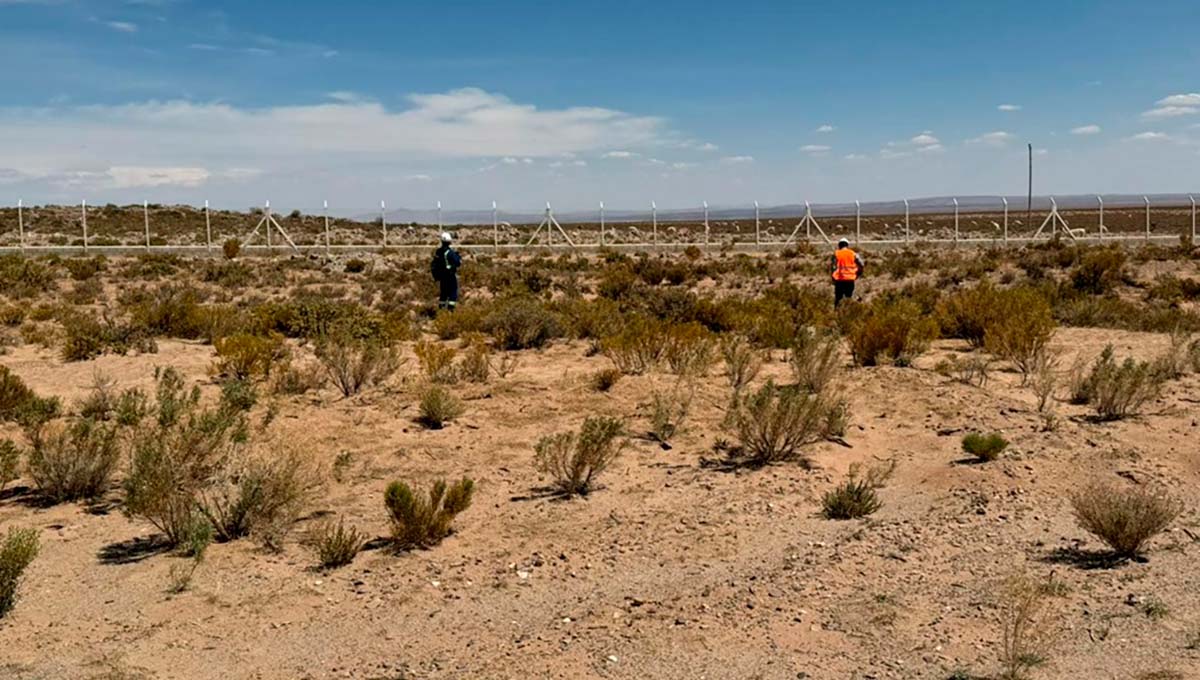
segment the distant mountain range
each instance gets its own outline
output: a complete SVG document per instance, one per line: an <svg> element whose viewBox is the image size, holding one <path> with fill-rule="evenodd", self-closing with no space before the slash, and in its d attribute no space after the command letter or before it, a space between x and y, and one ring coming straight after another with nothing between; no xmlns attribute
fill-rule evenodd
<svg viewBox="0 0 1200 680"><path fill-rule="evenodd" d="M486 225L492 223L493 217L491 210L443 210L440 219L444 225ZM1003 208L1003 199L1000 195L957 196L961 213L1000 212ZM387 211L389 224L437 224L438 211L401 208ZM909 209L912 214L948 213L954 210L954 197L929 197L909 200ZM709 211L709 221L754 219L754 206L711 207ZM657 215L659 222L702 221L704 213L701 207L676 209L659 209ZM1053 197L1061 210L1094 209L1098 207L1097 195L1063 195ZM613 223L645 222L651 219L650 209L636 210L609 209L605 211L605 221ZM862 215L901 215L904 211L904 201L862 202ZM813 203L812 209L814 216L846 216L855 214L855 205L851 203ZM765 218L798 217L805 213L804 204L788 204L760 208L760 217ZM1144 206L1143 195L1111 194L1102 196L1106 208L1140 208ZM499 211L495 219L512 224L537 224L544 218L544 212L517 212ZM593 223L599 220L599 210L555 212L555 218L561 223ZM1148 194L1152 207L1190 206L1188 194ZM1008 196L1010 212L1017 213L1026 210L1027 196ZM1046 212L1051 208L1051 196L1033 196L1034 211ZM370 221L379 219L377 214L357 216L357 220Z"/></svg>

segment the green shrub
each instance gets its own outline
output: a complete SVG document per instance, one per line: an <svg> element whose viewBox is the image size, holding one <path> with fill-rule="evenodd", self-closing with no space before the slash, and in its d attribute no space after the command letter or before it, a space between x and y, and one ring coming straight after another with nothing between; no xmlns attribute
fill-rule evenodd
<svg viewBox="0 0 1200 680"><path fill-rule="evenodd" d="M875 490L868 481L851 478L843 482L822 496L822 513L828 519L846 520L863 517L875 513L882 505Z"/></svg>
<svg viewBox="0 0 1200 680"><path fill-rule="evenodd" d="M56 502L98 498L106 491L118 463L119 451L115 427L82 419L68 425L51 423L30 430L31 449L28 462L29 472L39 493Z"/></svg>
<svg viewBox="0 0 1200 680"><path fill-rule="evenodd" d="M1103 295L1109 293L1126 279L1125 268L1127 257L1125 251L1118 247L1112 247L1085 251L1070 273L1071 287L1080 292L1093 295Z"/></svg>
<svg viewBox="0 0 1200 680"><path fill-rule="evenodd" d="M474 490L474 481L464 478L449 487L444 479L434 482L427 498L416 493L405 482L393 481L386 489L384 499L391 521L394 549L401 550L433 547L451 533L451 525L455 516L467 509L470 505Z"/></svg>
<svg viewBox="0 0 1200 680"><path fill-rule="evenodd" d="M870 303L853 303L845 306L839 321L855 362L863 366L872 366L884 362L890 362L900 366L909 365L914 358L926 350L931 340L936 336L937 326L932 320L922 314L920 308L913 302L902 299L878 298Z"/></svg>
<svg viewBox="0 0 1200 680"><path fill-rule="evenodd" d="M258 392L255 384L248 380L235 378L226 380L221 383L221 393L220 402L223 407L233 411L249 411L255 406L258 400Z"/></svg>
<svg viewBox="0 0 1200 680"><path fill-rule="evenodd" d="M77 311L62 315L61 322L64 332L63 345L60 354L64 361L83 361L93 359L105 353L123 355L132 350L144 353L153 353L157 351L157 345L144 328L135 323L122 321L104 313L99 319Z"/></svg>
<svg viewBox="0 0 1200 680"><path fill-rule="evenodd" d="M456 339L468 334L483 332L485 328L485 307L481 305L468 305L456 309L452 312L443 310L439 311L433 320L433 331L439 339L446 340Z"/></svg>
<svg viewBox="0 0 1200 680"><path fill-rule="evenodd" d="M345 337L327 339L317 346L316 355L328 373L330 378L346 398L359 393L362 389L384 382L400 368L401 361L395 348L371 341L358 341Z"/></svg>
<svg viewBox="0 0 1200 680"><path fill-rule="evenodd" d="M797 336L790 352L790 365L798 386L803 390L814 393L821 392L830 386L839 369L839 356L840 340L835 334L823 332L810 328L803 328Z"/></svg>
<svg viewBox="0 0 1200 680"><path fill-rule="evenodd" d="M0 255L0 289L11 298L17 299L34 297L42 293L50 292L56 288L56 278L54 272L44 263L18 255Z"/></svg>
<svg viewBox="0 0 1200 680"><path fill-rule="evenodd" d="M606 368L598 371L591 375L590 382L593 389L600 392L608 392L620 379L624 375L618 368Z"/></svg>
<svg viewBox="0 0 1200 680"><path fill-rule="evenodd" d="M214 339L213 345L218 357L214 370L216 374L241 381L246 381L258 378L269 378L273 369L285 362L289 355L283 336L277 333L266 335L253 335L245 333L235 333Z"/></svg>
<svg viewBox="0 0 1200 680"><path fill-rule="evenodd" d="M1008 441L996 432L986 435L971 432L962 439L961 445L964 452L971 455L984 462L995 460L1008 446Z"/></svg>
<svg viewBox="0 0 1200 680"><path fill-rule="evenodd" d="M1182 511L1183 505L1163 492L1142 487L1118 487L1094 482L1071 496L1071 504L1080 527L1096 536L1109 546L1116 557L1132 559L1141 555L1148 541L1167 527Z"/></svg>
<svg viewBox="0 0 1200 680"><path fill-rule="evenodd" d="M320 566L324 569L333 569L350 564L367 542L367 536L360 532L355 527L346 525L343 519L339 519L337 523L325 522L318 528L314 542Z"/></svg>
<svg viewBox="0 0 1200 680"><path fill-rule="evenodd" d="M1090 404L1094 407L1100 420L1118 420L1137 414L1146 403L1158 397L1166 378L1152 362L1139 362L1129 357L1119 364L1114 358L1112 345L1105 348L1081 388L1081 393L1087 396Z"/></svg>
<svg viewBox="0 0 1200 680"><path fill-rule="evenodd" d="M147 294L132 301L129 307L133 327L144 330L151 335L191 339L203 338L207 330L205 316L199 303L199 299L195 290L184 285L168 284L154 289Z"/></svg>
<svg viewBox="0 0 1200 680"><path fill-rule="evenodd" d="M20 469L21 449L10 439L0 439L0 492L2 492L9 482L16 480L19 475Z"/></svg>
<svg viewBox="0 0 1200 680"><path fill-rule="evenodd" d="M662 357L666 362L672 373L682 377L699 377L707 374L716 358L716 337L696 321L684 324L675 324L667 326L664 330L665 334L662 351Z"/></svg>
<svg viewBox="0 0 1200 680"><path fill-rule="evenodd" d="M946 337L964 339L977 348L983 346L987 327L996 315L996 300L998 293L994 286L985 280L974 287L958 290L942 299L938 304L937 313L942 335Z"/></svg>
<svg viewBox="0 0 1200 680"><path fill-rule="evenodd" d="M36 425L57 417L61 411L61 405L56 397L45 398L39 397L14 373L7 367L0 364L0 421L17 422L26 425Z"/></svg>
<svg viewBox="0 0 1200 680"><path fill-rule="evenodd" d="M642 316L636 316L628 320L624 328L617 334L604 339L600 343L601 350L613 363L618 370L627 375L640 375L650 370L657 364L664 350L666 337L662 322Z"/></svg>
<svg viewBox="0 0 1200 680"><path fill-rule="evenodd" d="M447 384L457 382L458 378L458 372L453 364L457 353L455 349L436 342L420 341L415 344L413 348L421 368L429 380L436 383L443 383Z"/></svg>
<svg viewBox="0 0 1200 680"><path fill-rule="evenodd" d="M361 273L365 271L367 267L367 263L363 260L358 258L351 258L345 262L344 270L346 273L355 274Z"/></svg>
<svg viewBox="0 0 1200 680"><path fill-rule="evenodd" d="M678 386L667 392L656 390L651 394L650 437L666 446L675 435L682 432L690 411L694 393L694 386Z"/></svg>
<svg viewBox="0 0 1200 680"><path fill-rule="evenodd" d="M462 415L464 408L462 401L442 385L430 384L420 389L419 400L420 422L430 429L442 429L446 423L451 421Z"/></svg>
<svg viewBox="0 0 1200 680"><path fill-rule="evenodd" d="M518 350L544 347L549 342L563 333L557 317L535 299L524 297L497 300L485 320L485 328L495 339L499 347L506 350Z"/></svg>
<svg viewBox="0 0 1200 680"><path fill-rule="evenodd" d="M11 611L17 600L17 590L25 570L36 557L39 551L38 533L36 529L24 529L10 528L0 544L0 619Z"/></svg>
<svg viewBox="0 0 1200 680"><path fill-rule="evenodd" d="M732 423L740 442L742 450L751 464L757 465L796 460L805 461L802 446L844 434L847 409L844 402L822 393L812 394L795 388L777 387L771 380L757 391L736 397L733 410Z"/></svg>
<svg viewBox="0 0 1200 680"><path fill-rule="evenodd" d="M72 279L76 281L82 281L92 279L105 268L105 263L103 257L92 257L88 258L73 258L65 259L62 263L69 273Z"/></svg>
<svg viewBox="0 0 1200 680"><path fill-rule="evenodd" d="M491 351L486 342L481 338L475 338L468 342L461 362L456 369L457 376L469 382L478 383L486 383L492 371ZM510 355L507 359L515 358Z"/></svg>
<svg viewBox="0 0 1200 680"><path fill-rule="evenodd" d="M270 547L279 547L284 536L308 505L321 482L319 471L311 457L299 448L275 445L257 450L239 449L219 466L205 483L196 503L198 510L212 526L217 540L224 542L253 535Z"/></svg>
<svg viewBox="0 0 1200 680"><path fill-rule="evenodd" d="M565 495L586 495L593 488L596 477L602 473L619 457L623 446L618 440L625 429L619 419L608 417L589 417L584 422L579 433L569 432L543 437L535 446L535 465L538 471L550 477L555 487Z"/></svg>
<svg viewBox="0 0 1200 680"><path fill-rule="evenodd" d="M1041 295L1030 289L1010 289L997 294L993 302L995 315L986 323L985 338L985 347L995 355L1010 361L1017 367L1025 381L1037 367L1039 361L1044 357L1055 331L1055 322L1049 305Z"/></svg>
<svg viewBox="0 0 1200 680"><path fill-rule="evenodd" d="M762 367L762 361L751 345L748 339L741 335L733 334L722 338L720 345L720 353L726 369L726 374L735 397L757 376Z"/></svg>

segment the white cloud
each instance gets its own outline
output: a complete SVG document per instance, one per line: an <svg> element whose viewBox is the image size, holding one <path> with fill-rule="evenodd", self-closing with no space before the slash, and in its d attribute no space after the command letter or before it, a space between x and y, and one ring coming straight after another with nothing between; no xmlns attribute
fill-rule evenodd
<svg viewBox="0 0 1200 680"><path fill-rule="evenodd" d="M1073 128L1069 131L1073 135L1079 135L1083 136L1100 134L1103 131L1099 125L1091 124Z"/></svg>
<svg viewBox="0 0 1200 680"><path fill-rule="evenodd" d="M909 142L917 147L939 145L940 141L930 131L925 131L911 138Z"/></svg>
<svg viewBox="0 0 1200 680"><path fill-rule="evenodd" d="M859 160L863 160L867 157L864 155L855 153L846 154L843 158L846 160L852 160L850 161Z"/></svg>
<svg viewBox="0 0 1200 680"><path fill-rule="evenodd" d="M823 124L816 129L816 133L830 133L835 131L836 127L832 125L828 124Z"/></svg>
<svg viewBox="0 0 1200 680"><path fill-rule="evenodd" d="M168 186L197 187L208 181L211 175L206 169L193 167L153 167L131 166L115 166L108 169L105 174L108 180L107 185L117 189Z"/></svg>
<svg viewBox="0 0 1200 680"><path fill-rule="evenodd" d="M918 153L937 153L944 150L943 144L938 143L921 146L917 148Z"/></svg>
<svg viewBox="0 0 1200 680"><path fill-rule="evenodd" d="M1142 118L1148 120L1158 120L1183 116L1192 115L1200 112L1200 107L1192 106L1166 105L1168 106L1162 106L1146 111L1141 114Z"/></svg>
<svg viewBox="0 0 1200 680"><path fill-rule="evenodd" d="M427 174L413 174L407 175L404 179L408 181L425 182L431 181L432 177Z"/></svg>
<svg viewBox="0 0 1200 680"><path fill-rule="evenodd" d="M698 150L702 151L711 152L716 151L720 148L714 144L709 142L705 142L697 147Z"/></svg>
<svg viewBox="0 0 1200 680"><path fill-rule="evenodd" d="M1127 138L1127 139L1135 141L1162 141L1170 139L1169 135L1161 132L1153 131L1148 131L1139 133Z"/></svg>
<svg viewBox="0 0 1200 680"><path fill-rule="evenodd" d="M114 30L125 33L136 33L138 30L138 26L132 22L122 21L106 21L105 25Z"/></svg>
<svg viewBox="0 0 1200 680"><path fill-rule="evenodd" d="M357 93L350 91L334 91L326 94L329 99L339 102L348 103L363 101L363 97Z"/></svg>
<svg viewBox="0 0 1200 680"><path fill-rule="evenodd" d="M754 157L749 155L739 155L737 156L728 156L721 159L721 163L734 164L750 163L754 162Z"/></svg>
<svg viewBox="0 0 1200 680"><path fill-rule="evenodd" d="M1016 137L1012 133L1005 131L995 131L986 133L974 138L966 140L968 144L979 144L996 147L1003 146Z"/></svg>
<svg viewBox="0 0 1200 680"><path fill-rule="evenodd" d="M696 165L695 163L685 162L675 162L671 164L672 169L680 170L689 169L695 167Z"/></svg>
<svg viewBox="0 0 1200 680"><path fill-rule="evenodd" d="M1022 109L1022 105L1010 104L1001 104L997 106L997 110L1004 112L1013 112L1018 111Z"/></svg>
<svg viewBox="0 0 1200 680"><path fill-rule="evenodd" d="M653 157L647 159L646 162L651 165L664 165L667 163L664 161Z"/></svg>
<svg viewBox="0 0 1200 680"><path fill-rule="evenodd" d="M800 151L806 153L814 155L828 153L831 149L829 145L810 144L800 147Z"/></svg>
<svg viewBox="0 0 1200 680"><path fill-rule="evenodd" d="M1177 94L1171 95L1159 100L1156 104L1159 107L1177 106L1188 107L1200 107L1200 93L1187 93L1183 94Z"/></svg>
<svg viewBox="0 0 1200 680"><path fill-rule="evenodd" d="M602 155L602 158L611 159L632 159L640 156L640 154L624 150L616 150L607 152Z"/></svg>

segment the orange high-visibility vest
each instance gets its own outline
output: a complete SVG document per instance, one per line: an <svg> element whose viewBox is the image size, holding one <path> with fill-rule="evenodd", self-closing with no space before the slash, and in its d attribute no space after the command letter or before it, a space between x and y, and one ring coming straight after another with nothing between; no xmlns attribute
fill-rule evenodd
<svg viewBox="0 0 1200 680"><path fill-rule="evenodd" d="M847 247L836 251L835 255L836 261L836 265L832 275L834 280L841 281L854 281L857 279L858 269L855 252Z"/></svg>

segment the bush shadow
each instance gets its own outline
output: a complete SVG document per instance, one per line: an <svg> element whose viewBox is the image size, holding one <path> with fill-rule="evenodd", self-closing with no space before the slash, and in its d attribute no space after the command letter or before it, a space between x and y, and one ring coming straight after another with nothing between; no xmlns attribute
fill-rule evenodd
<svg viewBox="0 0 1200 680"><path fill-rule="evenodd" d="M167 538L159 533L149 537L137 537L123 541L108 544L100 549L97 556L101 564L110 565L123 565L136 563L156 555L164 553L170 550L171 546Z"/></svg>

